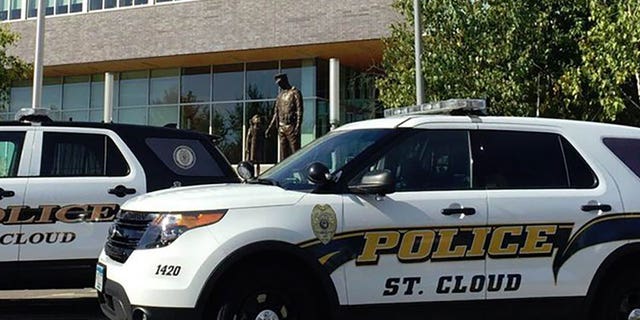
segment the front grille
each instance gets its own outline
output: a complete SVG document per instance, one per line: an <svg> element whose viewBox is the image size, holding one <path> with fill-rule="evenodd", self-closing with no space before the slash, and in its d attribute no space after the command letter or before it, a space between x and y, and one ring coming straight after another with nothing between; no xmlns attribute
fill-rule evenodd
<svg viewBox="0 0 640 320"><path fill-rule="evenodd" d="M135 212L121 211L109 231L107 242L105 246L105 253L112 259L121 263L125 262L131 254L138 246L140 240L150 224L157 215L145 213Z"/></svg>

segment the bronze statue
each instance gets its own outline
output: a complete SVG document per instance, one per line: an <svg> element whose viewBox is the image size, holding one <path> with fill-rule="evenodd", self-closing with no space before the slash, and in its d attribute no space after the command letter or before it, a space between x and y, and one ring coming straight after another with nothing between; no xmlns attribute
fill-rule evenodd
<svg viewBox="0 0 640 320"><path fill-rule="evenodd" d="M274 77L277 85L282 89L276 99L273 117L265 133L265 137L269 138L269 133L272 127L275 123L279 134L280 152L280 162L300 148L300 141L302 120L303 108L303 99L300 91L289 83L286 73L278 74Z"/></svg>
<svg viewBox="0 0 640 320"><path fill-rule="evenodd" d="M260 163L262 162L262 158L263 140L260 134L262 121L260 116L256 113L249 121L249 126L247 134L246 143L247 147L246 152L247 160L256 166L256 176L260 174Z"/></svg>

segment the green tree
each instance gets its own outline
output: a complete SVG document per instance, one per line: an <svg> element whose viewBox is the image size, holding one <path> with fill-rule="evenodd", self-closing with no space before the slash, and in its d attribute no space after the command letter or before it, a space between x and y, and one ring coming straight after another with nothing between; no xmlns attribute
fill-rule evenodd
<svg viewBox="0 0 640 320"><path fill-rule="evenodd" d="M536 115L595 120L614 120L616 115L638 97L624 90L638 71L638 30L630 30L638 26L638 2L631 3L624 0L579 0L444 0L422 2L423 46L422 66L425 79L426 100L440 100L452 98L486 98L491 102L491 114L512 115ZM413 5L411 0L395 0L394 7L406 18L391 26L391 36L384 40L386 47L382 63L387 75L378 79L377 84L386 108L413 104L415 95L413 48ZM598 55L604 49L609 50L608 58Z"/></svg>
<svg viewBox="0 0 640 320"><path fill-rule="evenodd" d="M2 105L4 110L8 109L7 107L10 96L10 92L11 84L15 81L30 78L32 71L32 65L21 60L20 58L7 53L8 49L14 45L19 40L19 35L9 30L8 25L2 24L0 27L0 89L0 105Z"/></svg>

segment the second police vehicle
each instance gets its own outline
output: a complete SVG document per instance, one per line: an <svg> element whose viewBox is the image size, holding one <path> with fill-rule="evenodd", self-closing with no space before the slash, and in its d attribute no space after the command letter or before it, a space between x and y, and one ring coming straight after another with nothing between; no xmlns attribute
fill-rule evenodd
<svg viewBox="0 0 640 320"><path fill-rule="evenodd" d="M638 313L640 301L640 129L616 125L552 119L478 116L483 100L452 100L405 109L428 113L435 110L472 115L403 115L348 124L318 139L267 172L242 184L186 187L155 192L129 200L121 208L96 268L96 283L103 312L111 319L151 320L166 319L270 320L291 319L460 319L468 315L476 319L572 319L621 320Z"/></svg>
<svg viewBox="0 0 640 320"><path fill-rule="evenodd" d="M168 128L107 123L55 122L48 118L45 109L27 109L16 116L20 121L0 121L0 272L2 276L0 289L51 289L92 287L94 283L95 265L111 225L121 204L132 197L151 191L182 185L240 182L237 175L209 136L194 132Z"/></svg>

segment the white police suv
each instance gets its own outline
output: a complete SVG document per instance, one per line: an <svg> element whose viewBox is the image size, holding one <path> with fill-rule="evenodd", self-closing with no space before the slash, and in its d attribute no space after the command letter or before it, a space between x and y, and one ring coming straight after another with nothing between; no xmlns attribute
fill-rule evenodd
<svg viewBox="0 0 640 320"><path fill-rule="evenodd" d="M640 129L607 124L548 119L476 116L407 115L348 124L315 141L259 177L242 184L191 187L154 192L127 201L120 210L97 266L96 283L103 312L112 319L152 320L165 319L272 320L289 319L571 319L618 320L639 312L640 298ZM482 105L482 101L455 101L419 106L423 112L439 108L458 114Z"/></svg>
<svg viewBox="0 0 640 320"><path fill-rule="evenodd" d="M178 185L240 181L233 169L208 136L188 131L166 128L116 124L63 122L53 122L39 112L24 116L22 121L0 123L0 275L0 289L72 288L93 286L96 262L120 204L131 197L151 191Z"/></svg>

